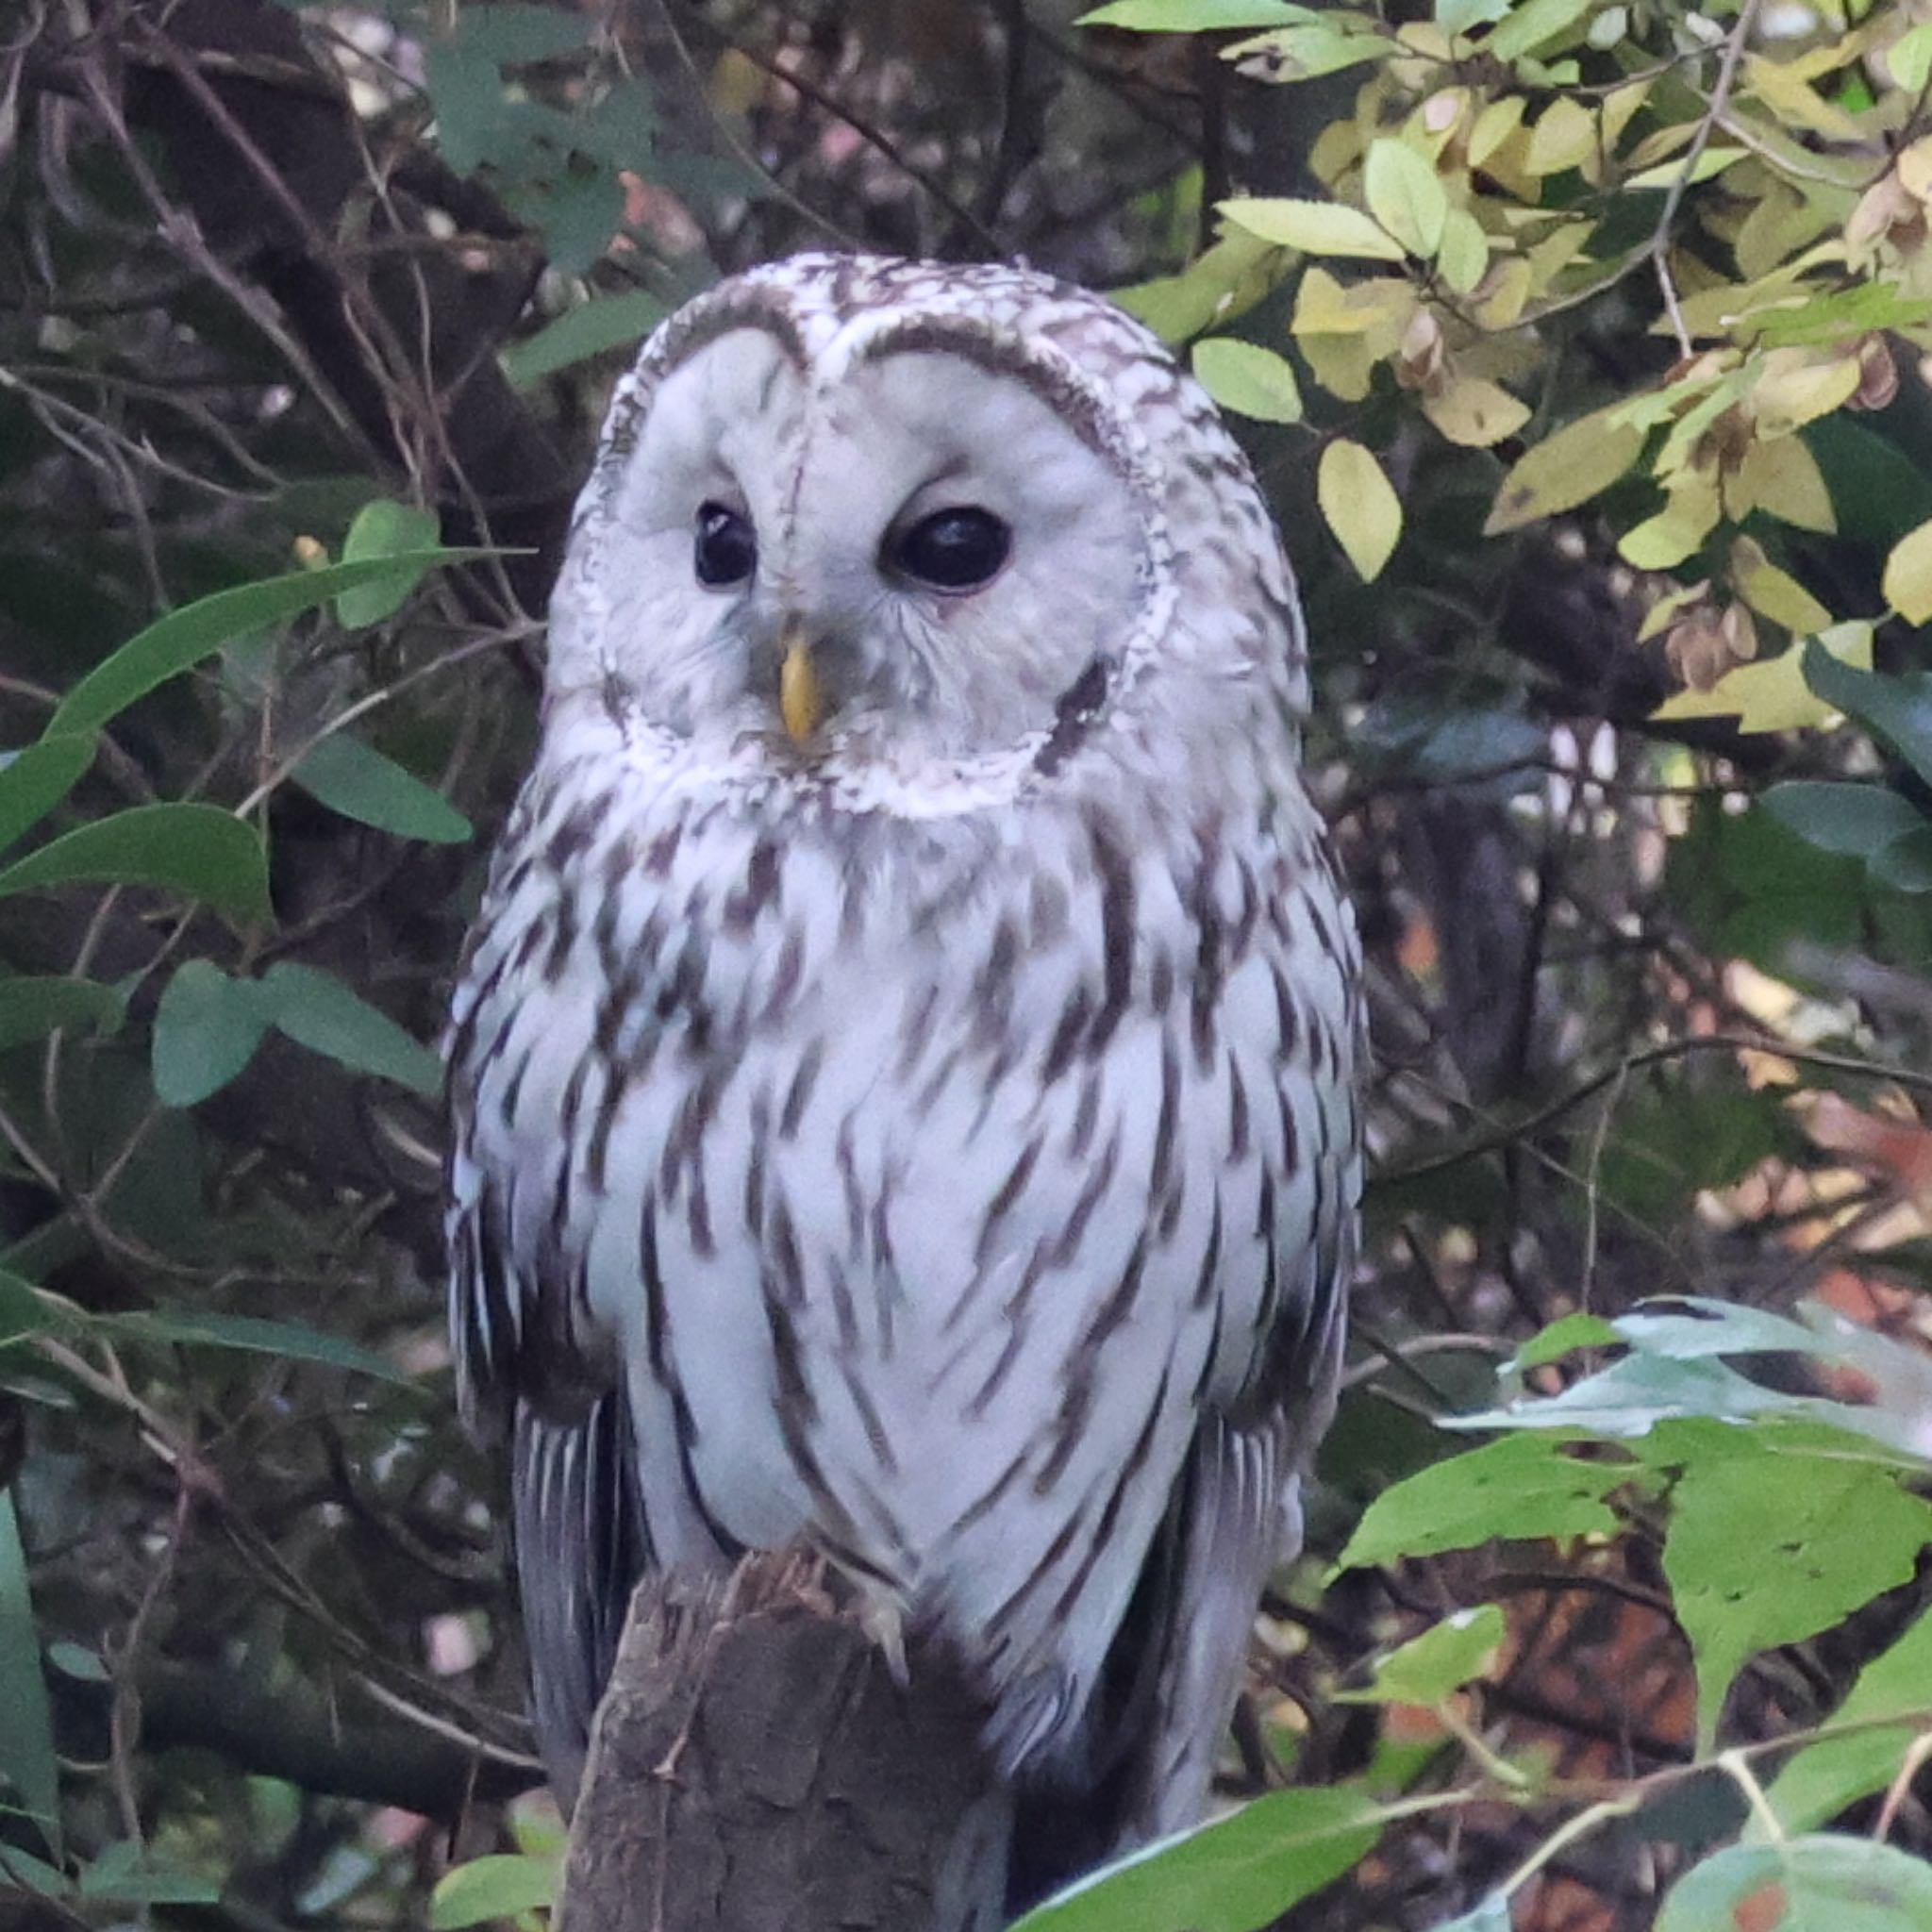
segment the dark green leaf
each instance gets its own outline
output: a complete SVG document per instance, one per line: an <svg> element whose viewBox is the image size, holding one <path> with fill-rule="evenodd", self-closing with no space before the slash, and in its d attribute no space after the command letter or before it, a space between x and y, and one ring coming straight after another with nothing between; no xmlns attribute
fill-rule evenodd
<svg viewBox="0 0 1932 1932"><path fill-rule="evenodd" d="M441 1091L441 1066L438 1056L383 1013L326 974L309 967L286 962L271 968L261 986L275 1025L289 1038L354 1070L391 1080L431 1099Z"/></svg>
<svg viewBox="0 0 1932 1932"><path fill-rule="evenodd" d="M1886 552L1932 515L1932 477L1894 441L1840 410L1807 425L1804 433L1824 478L1841 534ZM1794 314L1803 315L1813 306L1808 302Z"/></svg>
<svg viewBox="0 0 1932 1932"><path fill-rule="evenodd" d="M10 1342L24 1337L46 1333L68 1325L58 1310L58 1305L50 1301L35 1284L6 1269L0 1269L0 1343Z"/></svg>
<svg viewBox="0 0 1932 1932"><path fill-rule="evenodd" d="M98 1654L79 1644L64 1640L48 1644L45 1660L64 1675L81 1681L106 1684L111 1681L111 1675Z"/></svg>
<svg viewBox="0 0 1932 1932"><path fill-rule="evenodd" d="M156 1092L166 1106L190 1108L220 1090L242 1073L250 1062L270 1022L271 1013L257 982L231 978L206 959L186 961L172 978L158 1004L153 1028L151 1065Z"/></svg>
<svg viewBox="0 0 1932 1932"><path fill-rule="evenodd" d="M1913 894L1932 893L1932 824L1922 824L1919 827L1874 852L1868 859L1868 868L1874 879L1896 891Z"/></svg>
<svg viewBox="0 0 1932 1932"><path fill-rule="evenodd" d="M70 734L43 739L6 757L0 764L0 850L13 843L58 805L92 762L96 741L87 734Z"/></svg>
<svg viewBox="0 0 1932 1932"><path fill-rule="evenodd" d="M294 783L332 809L358 822L399 836L441 843L462 842L472 837L472 825L438 792L387 756L340 730L319 740L291 774Z"/></svg>
<svg viewBox="0 0 1932 1932"><path fill-rule="evenodd" d="M1388 1491L1372 1504L1338 1560L1338 1569L1358 1567L1475 1546L1495 1539L1538 1539L1609 1533L1618 1524L1605 1498L1633 1476L1632 1467L1609 1461L1585 1462L1566 1454L1560 1442L1518 1434L1430 1466Z"/></svg>
<svg viewBox="0 0 1932 1932"><path fill-rule="evenodd" d="M1883 786L1868 783L1793 781L1774 785L1761 795L1765 809L1809 842L1825 851L1866 858L1905 834L1925 827L1926 820L1906 798Z"/></svg>
<svg viewBox="0 0 1932 1932"><path fill-rule="evenodd" d="M1772 1845L1733 1846L1721 1851L1685 1874L1673 1888L1657 1921L1659 1932L1922 1932L1932 1924L1932 1864L1872 1839L1818 1835Z"/></svg>
<svg viewBox="0 0 1932 1932"><path fill-rule="evenodd" d="M410 1386L410 1378L384 1357L341 1339L296 1324L242 1315L158 1309L92 1318L92 1327L124 1341L227 1348L347 1370L403 1386Z"/></svg>
<svg viewBox="0 0 1932 1932"><path fill-rule="evenodd" d="M336 598L337 620L349 630L380 623L395 613L439 557L440 521L433 513L415 506L379 498L365 505L354 518L343 543L343 562L411 560L394 573L344 590Z"/></svg>
<svg viewBox="0 0 1932 1932"><path fill-rule="evenodd" d="M474 553L433 550L413 555L375 558L237 586L212 594L168 614L120 647L72 690L54 715L45 736L96 730L133 703L237 638L321 605L359 586L414 580L426 569Z"/></svg>
<svg viewBox="0 0 1932 1932"><path fill-rule="evenodd" d="M459 1928L517 1916L554 1904L559 1866L556 1857L515 1854L496 1854L478 1857L453 1868L436 1884L430 1910L431 1932L455 1932Z"/></svg>
<svg viewBox="0 0 1932 1932"><path fill-rule="evenodd" d="M503 350L500 361L513 387L526 390L546 376L611 349L638 343L666 313L666 306L657 295L641 291L592 300L564 313L532 336Z"/></svg>
<svg viewBox="0 0 1932 1932"><path fill-rule="evenodd" d="M251 827L219 808L196 803L168 803L133 808L75 828L0 871L0 896L77 883L108 883L145 886L203 901L241 926L270 918L266 860L259 838Z"/></svg>
<svg viewBox="0 0 1932 1932"><path fill-rule="evenodd" d="M1189 1928L1189 1932L1255 1932L1358 1863L1378 1839L1384 1819L1362 1794L1347 1788L1287 1790L1257 1800L1232 1815L1104 1869L1024 1916L1012 1932L1120 1932L1125 1927Z"/></svg>
<svg viewBox="0 0 1932 1932"><path fill-rule="evenodd" d="M82 1872L77 1891L83 1899L125 1905L212 1904L222 1896L220 1884L186 1871L135 1841L122 1840L105 1846Z"/></svg>
<svg viewBox="0 0 1932 1932"><path fill-rule="evenodd" d="M0 1777L40 1826L50 1847L59 1848L58 1777L50 1710L41 1662L40 1646L28 1587L25 1558L10 1492L0 1489Z"/></svg>
<svg viewBox="0 0 1932 1932"><path fill-rule="evenodd" d="M58 976L25 977L0 978L0 1051L41 1039L59 1029L109 1033L119 1028L125 1015L125 1000L114 989L90 981Z"/></svg>
<svg viewBox="0 0 1932 1932"><path fill-rule="evenodd" d="M1920 778L1932 785L1932 686L1922 679L1908 679L1856 670L1812 641L1804 646L1803 669L1807 684L1817 695L1862 724L1914 768Z"/></svg>

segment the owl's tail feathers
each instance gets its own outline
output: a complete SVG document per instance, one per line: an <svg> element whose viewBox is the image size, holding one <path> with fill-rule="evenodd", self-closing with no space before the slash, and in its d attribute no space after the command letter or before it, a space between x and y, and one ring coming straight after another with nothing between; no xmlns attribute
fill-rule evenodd
<svg viewBox="0 0 1932 1932"><path fill-rule="evenodd" d="M1226 1736L1258 1602L1273 1566L1291 1556L1300 1526L1289 1431L1275 1423L1246 1430L1212 1415L1202 1424L1110 1650L1091 1708L1083 1770L1032 1782L1022 1774L1009 1873L1008 1908L1016 1914L1097 1865L1199 1822L1207 1803L1215 1759Z"/></svg>
<svg viewBox="0 0 1932 1932"><path fill-rule="evenodd" d="M611 1671L631 1592L649 1557L627 1404L621 1387L607 1392L577 1419L558 1421L523 1401L517 1405L513 1439L514 1539L533 1688L533 1708L539 1745L560 1803L569 1809L580 1777L592 1717Z"/></svg>

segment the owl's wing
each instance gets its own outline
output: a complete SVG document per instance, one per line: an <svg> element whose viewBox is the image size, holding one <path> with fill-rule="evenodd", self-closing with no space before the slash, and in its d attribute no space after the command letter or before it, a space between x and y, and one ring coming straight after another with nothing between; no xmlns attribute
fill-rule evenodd
<svg viewBox="0 0 1932 1932"><path fill-rule="evenodd" d="M545 1053L544 998L511 1000L503 989L525 924L512 915L487 925L458 993L449 1041L451 1130L446 1190L452 1336L462 1408L472 1424L512 1440L512 1527L540 1748L558 1794L568 1804L578 1779L592 1714L611 1667L632 1588L650 1557L629 1411L614 1350L590 1321L579 1267L567 1260L558 1216L572 1136L562 1131L568 1089L540 1111L558 1124L543 1145L515 1132L522 1102L560 1073L561 1057Z"/></svg>

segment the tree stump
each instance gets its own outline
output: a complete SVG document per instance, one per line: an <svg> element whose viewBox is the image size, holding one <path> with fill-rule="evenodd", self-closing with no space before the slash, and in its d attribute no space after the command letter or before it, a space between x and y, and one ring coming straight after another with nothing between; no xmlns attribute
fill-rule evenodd
<svg viewBox="0 0 1932 1932"><path fill-rule="evenodd" d="M817 1557L789 1552L748 1558L726 1579L649 1575L635 1591L609 1688L599 1708L572 1824L556 1932L897 1932L993 1926L1001 1923L1008 1822L1008 1800L979 1752L980 1708L941 1655L916 1651L904 1686L837 1576Z"/></svg>

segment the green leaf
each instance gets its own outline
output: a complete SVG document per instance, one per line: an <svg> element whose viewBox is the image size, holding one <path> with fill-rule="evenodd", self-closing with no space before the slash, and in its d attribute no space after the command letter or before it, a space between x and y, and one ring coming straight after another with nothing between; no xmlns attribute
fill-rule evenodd
<svg viewBox="0 0 1932 1932"><path fill-rule="evenodd" d="M1511 1932L1513 1918L1507 1895L1500 1893L1492 1893L1469 1911L1441 1924L1434 1932Z"/></svg>
<svg viewBox="0 0 1932 1932"><path fill-rule="evenodd" d="M436 791L395 761L344 731L336 731L317 741L291 774L293 782L322 803L345 817L398 836L440 843L460 843L473 837L472 824Z"/></svg>
<svg viewBox="0 0 1932 1932"><path fill-rule="evenodd" d="M1526 0L1516 6L1487 38L1482 50L1498 60L1508 61L1532 52L1569 30L1591 11L1597 0Z"/></svg>
<svg viewBox="0 0 1932 1932"><path fill-rule="evenodd" d="M0 850L11 845L57 807L92 764L96 741L89 735L65 735L46 738L7 756L0 765Z"/></svg>
<svg viewBox="0 0 1932 1932"><path fill-rule="evenodd" d="M1019 1920L1011 1932L1120 1932L1124 1926L1189 1927L1191 1932L1256 1932L1357 1864L1380 1836L1384 1817L1360 1792L1346 1788L1285 1790L1255 1801L1231 1816L1146 1849L1087 1877Z"/></svg>
<svg viewBox="0 0 1932 1932"><path fill-rule="evenodd" d="M1915 94L1924 91L1932 75L1932 23L1922 23L1912 26L1886 50L1884 59L1895 85L1906 92Z"/></svg>
<svg viewBox="0 0 1932 1932"><path fill-rule="evenodd" d="M1401 261L1406 254L1400 242L1382 230L1367 213L1342 204L1284 197L1227 201L1219 205L1219 212L1237 226L1274 245L1295 249L1317 256Z"/></svg>
<svg viewBox="0 0 1932 1932"><path fill-rule="evenodd" d="M1690 1871L1673 1888L1656 1923L1656 1932L1922 1932L1932 1921L1932 1865L1885 1843L1863 1839L1818 1834L1774 1845L1727 1847Z"/></svg>
<svg viewBox="0 0 1932 1932"><path fill-rule="evenodd" d="M90 981L60 976L23 977L0 978L0 1051L41 1039L59 1029L109 1033L118 1029L125 1016L125 1000L114 989Z"/></svg>
<svg viewBox="0 0 1932 1932"><path fill-rule="evenodd" d="M1760 1651L1803 1641L1835 1625L1878 1594L1912 1578L1920 1553L1932 1539L1932 1506L1901 1490L1895 1471L1826 1453L1785 1453L1776 1425L1739 1428L1730 1418L1660 1422L1655 1435L1654 1454L1679 1462L1663 1554L1675 1615L1691 1646L1697 1673L1699 1749L1712 1750L1724 1698L1740 1668Z"/></svg>
<svg viewBox="0 0 1932 1932"><path fill-rule="evenodd" d="M1618 1524L1605 1498L1636 1474L1628 1463L1581 1461L1568 1455L1560 1442L1517 1434L1438 1463L1384 1491L1370 1506L1337 1561L1339 1571L1476 1546L1496 1539L1543 1539L1610 1533Z"/></svg>
<svg viewBox="0 0 1932 1932"><path fill-rule="evenodd" d="M1304 407L1293 370L1285 358L1262 346L1224 337L1198 341L1191 351L1191 371L1217 404L1237 413L1258 420L1285 424L1300 422Z"/></svg>
<svg viewBox="0 0 1932 1932"><path fill-rule="evenodd" d="M28 1584L25 1557L10 1491L0 1490L0 1777L40 1826L47 1842L58 1854L59 1847L58 1776L51 1718Z"/></svg>
<svg viewBox="0 0 1932 1932"><path fill-rule="evenodd" d="M454 1932L458 1928L517 1916L554 1904L559 1867L556 1857L497 1853L478 1857L450 1869L437 1884L432 1895L429 1923L433 1932Z"/></svg>
<svg viewBox="0 0 1932 1932"><path fill-rule="evenodd" d="M1076 18L1074 25L1087 27L1108 27L1146 32L1193 32L1259 28L1307 22L1315 16L1307 7L1287 4L1287 0L1113 0Z"/></svg>
<svg viewBox="0 0 1932 1932"><path fill-rule="evenodd" d="M0 1269L0 1345L25 1337L51 1332L65 1325L51 1300L31 1282L8 1270Z"/></svg>
<svg viewBox="0 0 1932 1932"><path fill-rule="evenodd" d="M1445 188L1431 162L1400 139L1384 138L1372 141L1364 165L1363 190L1368 208L1374 220L1411 255L1425 259L1433 258L1441 243L1449 208Z"/></svg>
<svg viewBox="0 0 1932 1932"><path fill-rule="evenodd" d="M63 1640L48 1644L45 1655L46 1662L66 1676L80 1681L103 1684L111 1683L111 1674L98 1654L77 1643Z"/></svg>
<svg viewBox="0 0 1932 1932"><path fill-rule="evenodd" d="M166 803L134 808L79 826L0 871L0 896L77 883L110 883L150 887L203 901L240 926L271 918L266 862L260 840L250 826L216 807L196 803Z"/></svg>
<svg viewBox="0 0 1932 1932"><path fill-rule="evenodd" d="M257 982L233 978L205 959L191 959L178 968L160 998L154 1021L151 1050L151 1071L157 1095L167 1107L189 1108L214 1093L240 1074L252 1059L273 1016Z"/></svg>
<svg viewBox="0 0 1932 1932"><path fill-rule="evenodd" d="M1932 1707L1932 1611L1922 1612L1894 1643L1864 1666L1830 1723L1857 1724L1895 1714L1904 1720L1898 1726L1851 1732L1807 1746L1787 1761L1768 1790L1773 1807L1789 1831L1802 1831L1822 1824L1861 1798L1888 1788Z"/></svg>
<svg viewBox="0 0 1932 1932"><path fill-rule="evenodd" d="M185 1310L153 1309L91 1318L89 1328L122 1341L224 1348L313 1363L361 1374L394 1385L413 1387L412 1379L385 1357L341 1339L297 1324L242 1315Z"/></svg>
<svg viewBox="0 0 1932 1932"><path fill-rule="evenodd" d="M1365 1703L1401 1702L1427 1706L1437 1705L1464 1684L1487 1672L1507 1634L1503 1611L1493 1604L1458 1610L1377 1661L1371 1684L1363 1690L1332 1693L1335 1701Z"/></svg>
<svg viewBox="0 0 1932 1932"><path fill-rule="evenodd" d="M1403 521L1400 502L1374 453L1351 439L1336 438L1324 448L1317 470L1317 501L1326 523L1364 582L1373 582L1386 565L1399 540Z"/></svg>
<svg viewBox="0 0 1932 1932"><path fill-rule="evenodd" d="M1922 680L1889 676L1854 668L1839 659L1814 640L1805 643L1802 668L1807 685L1819 697L1859 722L1911 765L1920 777L1932 784L1932 686Z"/></svg>
<svg viewBox="0 0 1932 1932"><path fill-rule="evenodd" d="M420 507L378 498L366 504L355 516L343 542L343 562L410 560L391 575L344 590L336 599L337 619L346 629L361 628L384 621L397 611L438 558L441 525L437 516Z"/></svg>
<svg viewBox="0 0 1932 1932"><path fill-rule="evenodd" d="M122 1840L105 1846L82 1871L77 1890L83 1899L128 1905L179 1905L212 1904L222 1896L220 1884L187 1871L136 1842Z"/></svg>
<svg viewBox="0 0 1932 1932"><path fill-rule="evenodd" d="M441 1064L437 1055L377 1008L368 1004L332 976L315 968L286 962L272 967L261 982L262 997L276 1027L291 1040L355 1071L392 1080L429 1099L441 1091Z"/></svg>
<svg viewBox="0 0 1932 1932"><path fill-rule="evenodd" d="M1926 819L1903 796L1877 784L1819 781L1788 781L1772 786L1761 795L1761 803L1777 820L1817 847L1832 853L1868 858L1902 836L1925 828Z"/></svg>
<svg viewBox="0 0 1932 1932"><path fill-rule="evenodd" d="M1623 1336L1613 1324L1599 1316L1579 1312L1558 1318L1520 1348L1505 1365L1503 1374L1514 1378L1531 1369L1555 1362L1580 1348L1622 1345Z"/></svg>
<svg viewBox="0 0 1932 1932"><path fill-rule="evenodd" d="M498 358L511 386L525 391L551 375L617 347L636 344L668 313L665 302L646 291L634 291L594 299L566 311L530 337L507 347Z"/></svg>
<svg viewBox="0 0 1932 1932"><path fill-rule="evenodd" d="M439 549L417 555L373 558L239 586L219 591L166 615L125 643L73 688L55 713L43 736L94 731L149 692L240 637L322 605L344 591L374 584L414 581L425 569L477 553Z"/></svg>

